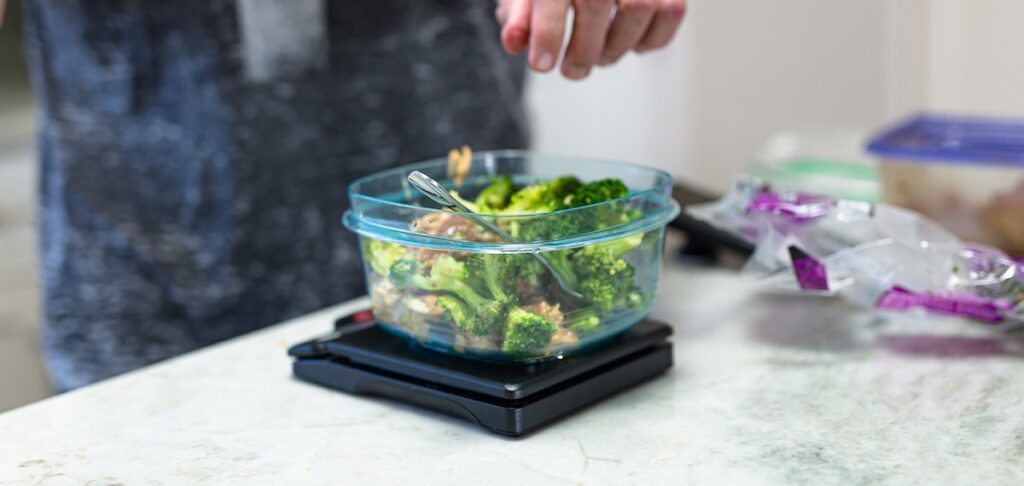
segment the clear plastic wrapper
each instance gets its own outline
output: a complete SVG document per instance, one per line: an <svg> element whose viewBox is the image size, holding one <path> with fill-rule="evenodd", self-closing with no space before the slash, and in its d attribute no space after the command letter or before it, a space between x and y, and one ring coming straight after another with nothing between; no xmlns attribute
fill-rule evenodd
<svg viewBox="0 0 1024 486"><path fill-rule="evenodd" d="M766 284L777 290L840 296L864 306L895 311L913 311L961 316L990 326L1013 328L1024 324L1024 265L998 249L965 243L939 225L915 212L885 204L842 200L802 193L775 192L757 180L748 179L738 182L732 191L719 201L689 208L692 215L740 236L755 244L757 248L744 268L745 273L764 278Z"/></svg>

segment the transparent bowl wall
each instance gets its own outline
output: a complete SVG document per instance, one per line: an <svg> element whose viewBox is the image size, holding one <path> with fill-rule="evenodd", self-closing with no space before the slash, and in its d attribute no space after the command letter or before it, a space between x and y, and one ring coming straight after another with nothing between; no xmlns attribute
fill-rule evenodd
<svg viewBox="0 0 1024 486"><path fill-rule="evenodd" d="M388 330L436 350L484 360L526 362L561 356L594 346L642 321L648 315L661 268L665 225L678 214L678 207L671 197L671 178L667 173L649 168L614 162L513 152L476 153L469 176L456 190L471 197L496 174L508 174L520 185L572 174L586 182L603 178L621 178L631 190L629 197L585 207L535 215L487 216L501 227L538 228L537 236L512 244L484 234L471 220L439 209L406 182L405 177L411 170L420 170L451 188L445 158L382 172L354 182L350 188L351 208L344 217L344 224L361 236L367 286L378 322ZM472 254L490 254L489 258L533 260L535 252L552 261L568 262L585 247L627 243L631 249L621 257L634 269L622 281L623 297L610 306L575 299L560 290L551 275L532 262L535 276L518 278L511 292L516 306L546 318L554 327L541 326L524 341L522 333L515 339L506 339L511 331L505 326L458 326L438 307L438 297L451 294L444 291L426 291L414 285L397 283L388 275L391 257L415 258L425 268L441 257L463 262ZM632 215L625 221L612 225L589 224L607 218L610 213ZM489 299L485 289L477 293Z"/></svg>

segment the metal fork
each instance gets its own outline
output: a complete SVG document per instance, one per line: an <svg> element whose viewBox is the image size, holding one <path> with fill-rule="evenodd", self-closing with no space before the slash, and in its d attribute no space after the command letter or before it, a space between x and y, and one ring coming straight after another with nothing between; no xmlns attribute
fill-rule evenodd
<svg viewBox="0 0 1024 486"><path fill-rule="evenodd" d="M461 214L511 243L522 243L492 222L471 210L455 198L442 186L435 180L419 171L412 171L406 179L417 189L425 195L446 209ZM583 297L569 285L566 278L545 258L539 253L531 253L551 274L562 289L567 293L576 298Z"/></svg>

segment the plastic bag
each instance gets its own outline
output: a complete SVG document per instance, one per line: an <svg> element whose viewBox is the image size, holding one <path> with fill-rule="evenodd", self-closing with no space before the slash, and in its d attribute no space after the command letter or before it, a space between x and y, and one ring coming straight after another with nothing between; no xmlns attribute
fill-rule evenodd
<svg viewBox="0 0 1024 486"><path fill-rule="evenodd" d="M840 200L811 194L776 192L755 180L742 180L720 201L688 208L691 215L737 235L757 245L755 251L744 267L744 273L761 277L774 288L812 294L838 295L868 307L899 311L918 309L927 312L961 316L987 325L1010 328L1024 324L1024 265L997 249L966 244L937 224L914 212L885 204Z"/></svg>

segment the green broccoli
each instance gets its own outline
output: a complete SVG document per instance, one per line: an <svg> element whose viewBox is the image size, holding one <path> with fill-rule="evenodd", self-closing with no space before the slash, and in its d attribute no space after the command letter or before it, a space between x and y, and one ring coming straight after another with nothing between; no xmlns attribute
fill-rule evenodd
<svg viewBox="0 0 1024 486"><path fill-rule="evenodd" d="M627 298L632 288L636 269L621 257L639 246L643 241L643 234L635 235L583 248L573 254L572 261L576 277L576 290L583 295L585 300L605 311L613 309L622 299Z"/></svg>
<svg viewBox="0 0 1024 486"><path fill-rule="evenodd" d="M460 329L464 329L473 325L475 316L471 309L462 301L458 298L447 294L438 297L436 301L436 305L443 313L444 317L450 321L455 323Z"/></svg>
<svg viewBox="0 0 1024 486"><path fill-rule="evenodd" d="M497 330L504 321L506 310L505 306L493 301L488 303L482 308L474 310L456 296L446 294L438 297L436 305L443 311L443 315L461 330L474 335L482 336L490 334Z"/></svg>
<svg viewBox="0 0 1024 486"><path fill-rule="evenodd" d="M575 264L571 258L577 250L571 249L569 250L563 250L547 252L543 253L544 258L548 263L568 285L574 287L577 281L576 274Z"/></svg>
<svg viewBox="0 0 1024 486"><path fill-rule="evenodd" d="M546 268L535 258L529 255L524 254L519 256L521 259L521 264L518 268L517 280L527 282L530 286L535 286L539 284L539 277L547 272Z"/></svg>
<svg viewBox="0 0 1024 486"><path fill-rule="evenodd" d="M581 234L622 224L634 219L633 212L627 211L626 204L622 201L610 203L609 202L629 195L628 189L623 182L617 179L603 179L586 184L579 188L570 196L566 198L566 206L570 208L581 208L566 214L572 219L576 234ZM599 203L608 203L597 206L587 207Z"/></svg>
<svg viewBox="0 0 1024 486"><path fill-rule="evenodd" d="M575 190L566 200L566 207L579 207L603 202L624 197L629 194L628 189L622 181L618 179L603 179L583 185Z"/></svg>
<svg viewBox="0 0 1024 486"><path fill-rule="evenodd" d="M556 209L563 209L568 207L568 199L583 186L582 182L574 176L562 176L547 183L548 197L552 202Z"/></svg>
<svg viewBox="0 0 1024 486"><path fill-rule="evenodd" d="M508 314L505 323L506 329L502 349L506 352L516 354L528 354L544 347L550 342L552 336L557 329L556 325L543 317L519 308L513 308Z"/></svg>
<svg viewBox="0 0 1024 486"><path fill-rule="evenodd" d="M503 214L528 214L550 212L555 210L547 196L547 188L543 185L533 185L522 188L511 196L509 204L500 212Z"/></svg>
<svg viewBox="0 0 1024 486"><path fill-rule="evenodd" d="M502 214L527 214L551 212L567 207L565 202L583 185L577 178L570 176L564 176L545 183L539 182L521 189L512 195L509 204L502 210Z"/></svg>
<svg viewBox="0 0 1024 486"><path fill-rule="evenodd" d="M468 306L468 319L454 322L464 331L479 335L485 335L500 327L506 313L506 302L502 300L492 300L484 298L466 282L470 277L464 264L449 256L441 256L434 261L429 277L420 274L418 262L408 259L399 260L393 265L389 273L389 280L400 288L414 287L429 291L443 291L452 294ZM450 308L444 310L454 313Z"/></svg>
<svg viewBox="0 0 1024 486"><path fill-rule="evenodd" d="M500 213L505 215L547 213L570 208L576 208L595 204L627 196L629 192L624 183L617 179L604 179L586 184L571 176L564 176L545 183L540 183L524 188L512 195L510 203ZM555 217L538 216L518 218L508 223L510 232L516 238L525 241L538 241L555 239L581 234L627 222L632 218L625 210L625 205L620 202L607 206L575 211Z"/></svg>
<svg viewBox="0 0 1024 486"><path fill-rule="evenodd" d="M391 283L400 289L405 289L425 285L425 279L419 273L419 263L415 260L407 258L397 260L393 263L388 272L388 277Z"/></svg>
<svg viewBox="0 0 1024 486"><path fill-rule="evenodd" d="M511 197L516 189L511 178L507 175L492 178L490 184L481 190L474 203L480 208L478 212L491 213L497 212L505 208L509 203Z"/></svg>
<svg viewBox="0 0 1024 486"><path fill-rule="evenodd" d="M510 232L518 239L522 241L545 241L577 235L581 233L581 226L577 217L562 215L547 215L525 216L512 221L510 225Z"/></svg>
<svg viewBox="0 0 1024 486"><path fill-rule="evenodd" d="M566 326L581 338L598 330L603 323L593 308L587 308L578 310L566 316Z"/></svg>
<svg viewBox="0 0 1024 486"><path fill-rule="evenodd" d="M620 202L604 206L579 209L554 216L543 215L537 216L524 216L509 223L511 234L522 241L543 241L578 235L628 222L631 218L624 210L624 204ZM530 186L538 188L529 192L526 187L519 193L523 201L531 201L533 205L517 204L518 200L514 196L513 203L502 213L543 213L572 208L579 208L628 195L628 191L622 182L614 179L607 179L584 185L573 177L562 177L542 186Z"/></svg>
<svg viewBox="0 0 1024 486"><path fill-rule="evenodd" d="M637 234L615 239L607 242L591 245L580 249L575 256L577 258L582 258L594 256L617 259L640 246L644 242L645 233L637 233Z"/></svg>
<svg viewBox="0 0 1024 486"><path fill-rule="evenodd" d="M579 234L578 222L573 218L564 216L557 217L549 216L530 216L519 218L511 223L512 235L524 241L539 241L555 239ZM577 178L570 176L564 176L539 186L539 190L528 192L530 199L535 205L524 211L505 211L507 213L529 213L558 211L567 207L566 202L582 184ZM526 199L527 195L521 196Z"/></svg>
<svg viewBox="0 0 1024 486"><path fill-rule="evenodd" d="M624 299L627 306L631 309L641 310L647 308L651 300L651 295L635 288L629 292Z"/></svg>
<svg viewBox="0 0 1024 486"><path fill-rule="evenodd" d="M469 274L481 281L493 299L501 301L508 301L515 292L516 279L521 276L527 276L538 271L533 260L529 255L521 254L478 254L469 254L465 262Z"/></svg>
<svg viewBox="0 0 1024 486"><path fill-rule="evenodd" d="M480 214L481 210L476 203L465 199L455 190L452 190L448 192L454 199L462 204L472 212Z"/></svg>
<svg viewBox="0 0 1024 486"><path fill-rule="evenodd" d="M401 245L368 238L364 238L363 245L365 259L370 265L374 272L381 276L386 276L395 262L406 257L407 253L406 247Z"/></svg>

